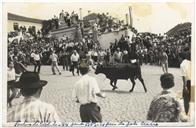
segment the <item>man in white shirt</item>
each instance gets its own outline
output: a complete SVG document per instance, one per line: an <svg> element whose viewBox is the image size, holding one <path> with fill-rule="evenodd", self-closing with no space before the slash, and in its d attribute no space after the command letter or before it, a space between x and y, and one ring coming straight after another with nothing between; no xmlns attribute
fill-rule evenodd
<svg viewBox="0 0 196 128"><path fill-rule="evenodd" d="M18 89L14 88L15 79L17 79L15 77L16 75L13 62L11 61L9 62L8 62L7 77L7 100L9 107L12 107L12 103L11 103L14 98L15 98L17 94L17 90ZM12 94L10 94L10 91L12 91Z"/></svg>
<svg viewBox="0 0 196 128"><path fill-rule="evenodd" d="M54 50L50 56L50 58L52 62L51 67L52 65L52 69L53 75L56 75L55 71L55 67L59 73L60 76L61 74L61 73L58 66L58 57L55 53L55 52Z"/></svg>
<svg viewBox="0 0 196 128"><path fill-rule="evenodd" d="M40 73L41 63L41 54L38 53L38 51L35 51L34 55L33 53L32 55L34 62L35 67L34 68L34 72L36 72ZM37 69L38 67L38 71Z"/></svg>
<svg viewBox="0 0 196 128"><path fill-rule="evenodd" d="M191 96L191 63L190 52L185 52L184 55L184 59L180 65L180 68L182 72L183 88L183 94L184 106L185 112L188 116L189 108L189 107Z"/></svg>
<svg viewBox="0 0 196 128"><path fill-rule="evenodd" d="M116 53L115 51L113 56L114 58L114 62L117 63L121 63L122 61L122 51L121 53L120 48L117 48L117 49Z"/></svg>
<svg viewBox="0 0 196 128"><path fill-rule="evenodd" d="M76 102L80 103L80 115L82 122L102 122L102 117L100 112L100 108L97 104L97 96L104 98L105 98L105 94L100 91L98 84L95 78L87 74L89 70L89 67L84 65L83 66L79 68L80 72L82 75L82 76L79 81L77 81L74 87L73 93L73 97L76 101Z"/></svg>
<svg viewBox="0 0 196 128"><path fill-rule="evenodd" d="M74 72L75 67L77 70L78 76L79 74L79 70L78 66L80 57L76 50L74 50L72 55L71 56L70 60L71 58L71 67L70 71L72 71L72 74L75 75Z"/></svg>

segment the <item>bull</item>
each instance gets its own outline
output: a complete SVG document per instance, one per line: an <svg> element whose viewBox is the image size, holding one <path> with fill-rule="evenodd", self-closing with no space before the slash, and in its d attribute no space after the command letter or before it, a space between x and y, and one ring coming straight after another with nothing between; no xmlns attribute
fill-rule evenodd
<svg viewBox="0 0 196 128"><path fill-rule="evenodd" d="M145 87L144 81L141 74L141 69L139 65L138 64L134 64L128 63L130 64L124 64L108 65L106 66L102 65L98 65L95 71L95 75L96 74L102 73L105 74L106 78L110 79L110 85L114 88L111 90L113 90L117 89L117 85L116 87L117 81L119 79L123 79L127 80L130 79L132 83L132 88L130 90L131 93L134 89L135 85L135 79L137 79L137 77L142 84L145 92L147 92L146 85Z"/></svg>

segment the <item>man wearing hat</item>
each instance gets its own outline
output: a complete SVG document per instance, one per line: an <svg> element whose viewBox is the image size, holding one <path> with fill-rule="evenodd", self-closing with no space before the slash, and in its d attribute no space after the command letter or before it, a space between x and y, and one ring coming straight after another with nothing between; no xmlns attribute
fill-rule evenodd
<svg viewBox="0 0 196 128"><path fill-rule="evenodd" d="M105 94L100 91L98 84L95 78L91 76L88 75L89 70L89 66L86 64L82 64L84 65L80 65L79 70L82 75L82 77L76 83L74 87L73 93L73 97L76 102L80 103L80 115L82 122L102 122L102 117L100 112L100 108L97 104L97 96L104 98L105 98Z"/></svg>
<svg viewBox="0 0 196 128"><path fill-rule="evenodd" d="M21 90L21 92L24 97L24 98L23 102L17 105L13 111L8 114L8 121L16 122L20 121L21 122L38 122L36 121L43 122L55 122L53 121L59 122L59 118L55 109L53 105L43 102L39 100L43 87L44 86L48 83L46 82L48 81L40 80L38 73L32 72L24 72L21 76L19 82L16 82L15 85L16 88L20 88Z"/></svg>

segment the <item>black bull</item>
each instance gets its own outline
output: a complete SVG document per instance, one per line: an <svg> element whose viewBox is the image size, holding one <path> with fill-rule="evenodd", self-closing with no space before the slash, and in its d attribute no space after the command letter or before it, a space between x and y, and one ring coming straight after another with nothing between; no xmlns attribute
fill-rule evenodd
<svg viewBox="0 0 196 128"><path fill-rule="evenodd" d="M131 92L132 92L135 86L135 79L138 78L142 84L144 88L145 92L147 92L146 86L145 86L143 78L142 78L140 66L137 64L118 64L116 65L107 65L109 66L98 65L96 69L95 74L103 73L109 80L110 78L110 85L114 88L111 90L115 90L117 88L116 85L118 79L126 79L126 80L130 79L132 83L132 87L130 91Z"/></svg>

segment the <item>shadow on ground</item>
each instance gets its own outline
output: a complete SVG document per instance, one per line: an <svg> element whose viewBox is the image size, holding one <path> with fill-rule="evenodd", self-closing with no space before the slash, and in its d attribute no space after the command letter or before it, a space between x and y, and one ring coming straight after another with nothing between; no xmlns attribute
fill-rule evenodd
<svg viewBox="0 0 196 128"><path fill-rule="evenodd" d="M113 90L115 91L111 90L103 90L101 91L107 93L111 93L124 94L133 94L131 93L138 94L144 94L146 92L136 92L132 91L134 92L129 92L129 90L125 91L119 90Z"/></svg>

